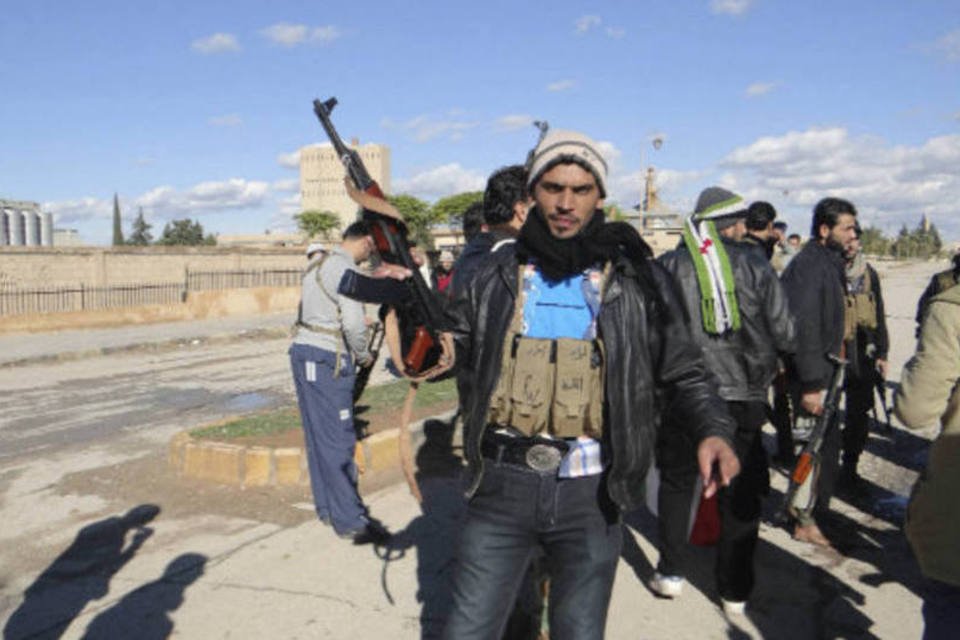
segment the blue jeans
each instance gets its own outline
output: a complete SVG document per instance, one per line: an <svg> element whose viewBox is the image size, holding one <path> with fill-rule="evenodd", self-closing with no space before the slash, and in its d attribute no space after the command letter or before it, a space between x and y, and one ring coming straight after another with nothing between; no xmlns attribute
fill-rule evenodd
<svg viewBox="0 0 960 640"><path fill-rule="evenodd" d="M366 523L366 510L359 495L357 485L357 469L353 458L356 441L356 433L354 428L352 395L355 376L353 364L348 357L342 355L339 376L333 377L337 356L332 352L309 345L294 343L289 352L303 428L311 486L317 515L322 521L330 523L339 534L348 534L362 529Z"/></svg>
<svg viewBox="0 0 960 640"><path fill-rule="evenodd" d="M465 523L461 535L453 581L453 604L443 637L458 640L488 639L499 640L530 561L539 545L543 550L550 579L549 604L550 638L555 640L603 638L606 616L622 542L619 516L606 494L605 483L600 475L573 479L558 479L555 473L540 473L520 466L485 460L485 470L481 484L469 503Z"/></svg>

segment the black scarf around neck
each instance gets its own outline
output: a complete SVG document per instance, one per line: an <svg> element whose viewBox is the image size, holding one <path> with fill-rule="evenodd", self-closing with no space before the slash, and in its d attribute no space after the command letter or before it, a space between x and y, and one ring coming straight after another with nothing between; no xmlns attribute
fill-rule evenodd
<svg viewBox="0 0 960 640"><path fill-rule="evenodd" d="M584 228L574 238L560 239L553 236L539 207L535 207L527 217L517 241L517 257L522 261L534 259L546 280L557 281L582 272L589 267L625 256L633 263L638 272L646 271L642 267L652 255L652 251L633 226L624 222L605 222L604 212L598 209Z"/></svg>

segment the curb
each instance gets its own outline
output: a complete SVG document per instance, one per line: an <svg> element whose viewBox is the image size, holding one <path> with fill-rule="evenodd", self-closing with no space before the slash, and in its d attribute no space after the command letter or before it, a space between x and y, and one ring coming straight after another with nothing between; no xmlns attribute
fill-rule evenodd
<svg viewBox="0 0 960 640"><path fill-rule="evenodd" d="M246 330L234 333L175 338L160 341L136 343L124 345L99 347L32 356L12 360L0 361L0 369L41 364L50 364L118 354L167 351L199 344L223 344L241 340L254 340L289 337L289 328L277 327Z"/></svg>
<svg viewBox="0 0 960 640"><path fill-rule="evenodd" d="M245 488L275 486L309 486L309 475L305 450L301 447L270 447L251 445L238 445L215 440L195 438L187 431L181 431L171 439L168 449L168 464L178 476ZM398 441L400 430L396 428L373 434L360 441L365 469L360 479L380 484L400 470ZM450 421L455 413L455 409L412 423L409 428L413 450L417 450L424 440L423 429L425 422L433 420Z"/></svg>

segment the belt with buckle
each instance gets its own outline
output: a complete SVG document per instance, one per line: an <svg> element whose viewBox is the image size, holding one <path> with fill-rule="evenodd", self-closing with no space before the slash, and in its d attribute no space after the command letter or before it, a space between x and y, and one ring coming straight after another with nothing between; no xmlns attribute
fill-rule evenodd
<svg viewBox="0 0 960 640"><path fill-rule="evenodd" d="M498 462L524 466L539 472L551 472L556 470L568 448L566 442L504 436L506 437L488 437L481 442L481 454L485 457Z"/></svg>

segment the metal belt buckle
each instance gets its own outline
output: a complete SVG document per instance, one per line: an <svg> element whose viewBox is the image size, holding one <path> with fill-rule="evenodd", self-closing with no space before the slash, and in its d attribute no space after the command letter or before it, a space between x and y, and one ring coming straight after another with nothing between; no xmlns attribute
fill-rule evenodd
<svg viewBox="0 0 960 640"><path fill-rule="evenodd" d="M562 455L558 448L543 444L535 444L528 449L525 455L525 461L528 467L540 472L547 472L552 471L558 468L560 464Z"/></svg>

